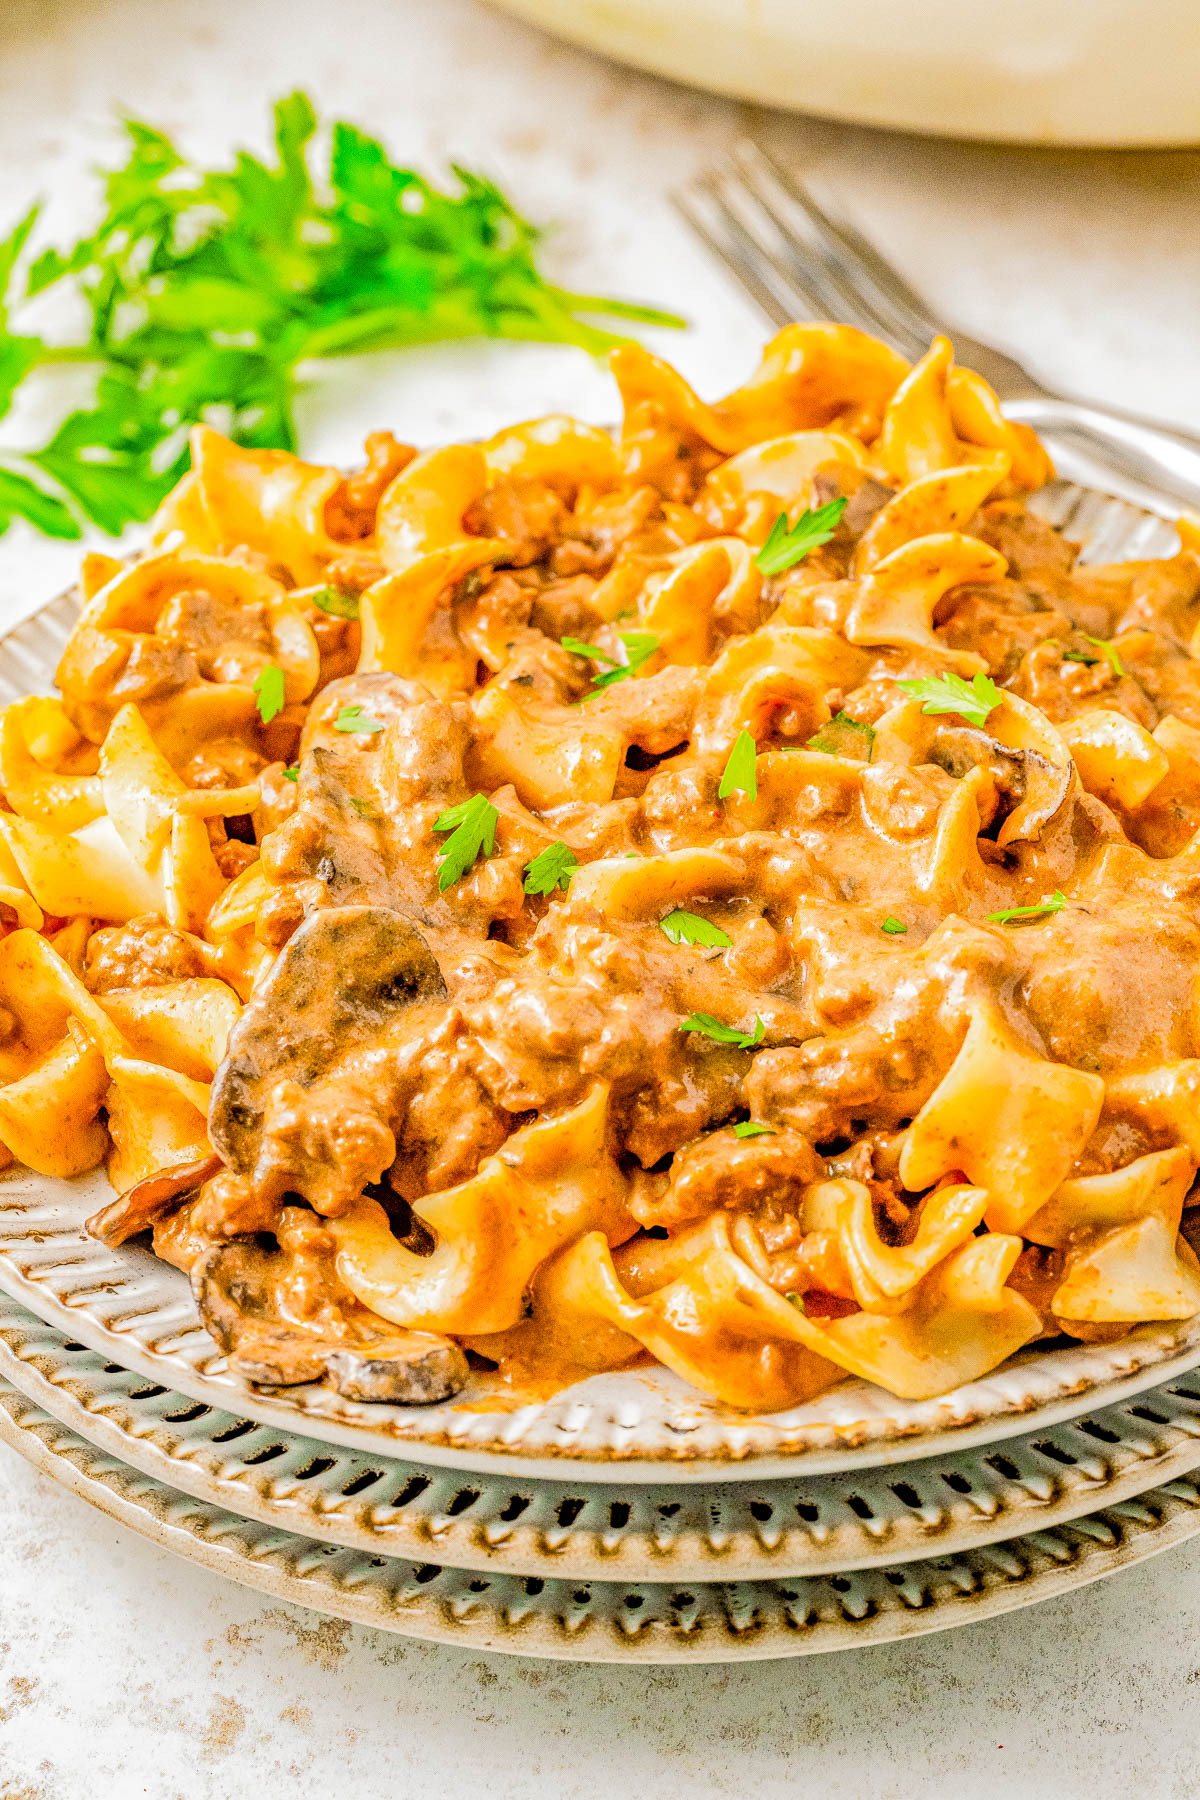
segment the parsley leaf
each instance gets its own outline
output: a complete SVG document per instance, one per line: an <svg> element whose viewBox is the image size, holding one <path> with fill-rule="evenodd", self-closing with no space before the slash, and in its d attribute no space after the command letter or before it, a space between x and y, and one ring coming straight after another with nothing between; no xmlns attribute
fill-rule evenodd
<svg viewBox="0 0 1200 1800"><path fill-rule="evenodd" d="M673 944L686 944L709 948L727 948L733 941L725 931L704 917L683 909L676 908L658 921L659 927Z"/></svg>
<svg viewBox="0 0 1200 1800"><path fill-rule="evenodd" d="M897 682L897 686L914 698L922 701L922 712L931 715L956 713L976 727L982 728L991 712L1001 704L1003 696L991 678L981 673L976 673L969 683L958 674L947 672L937 676Z"/></svg>
<svg viewBox="0 0 1200 1800"><path fill-rule="evenodd" d="M693 1013L679 1026L680 1032L701 1034L720 1044L726 1044L745 1049L755 1047L762 1042L765 1032L763 1021L757 1015L753 1032L747 1033L723 1023L711 1015L704 1013Z"/></svg>
<svg viewBox="0 0 1200 1800"><path fill-rule="evenodd" d="M1078 650L1067 649L1061 652L1061 661L1081 664L1087 666L1094 666L1099 662L1099 658Z"/></svg>
<svg viewBox="0 0 1200 1800"><path fill-rule="evenodd" d="M893 915L889 915L882 923L880 928L886 935L901 935L907 933L908 927L903 922Z"/></svg>
<svg viewBox="0 0 1200 1800"><path fill-rule="evenodd" d="M337 731L345 733L374 733L384 729L384 723L371 715L365 713L361 702L341 707L334 721L334 727Z"/></svg>
<svg viewBox="0 0 1200 1800"><path fill-rule="evenodd" d="M610 665L607 669L591 676L593 690L597 691L636 674L660 647L660 640L654 633L618 633L625 652L625 661L620 660L596 646L587 644L573 637L564 637L561 641L563 647L573 654Z"/></svg>
<svg viewBox="0 0 1200 1800"><path fill-rule="evenodd" d="M477 793L469 800L444 811L434 822L433 829L439 832L451 831L438 864L438 886L440 893L462 878L481 854L486 858L494 853L499 813L486 796Z"/></svg>
<svg viewBox="0 0 1200 1800"><path fill-rule="evenodd" d="M574 344L598 355L626 339L591 319L679 325L684 321L649 308L571 292L548 282L540 269L540 234L491 182L458 167L444 189L392 161L383 145L344 120L333 123L327 164L310 157L318 120L305 94L291 94L275 105L273 153L261 158L240 151L228 168L207 169L188 162L166 134L138 120L125 120L125 160L105 174L99 215L86 235L65 250L46 249L25 268L34 210L0 244L0 415L31 371L59 363L91 363L98 374L93 401L68 416L48 443L27 450L59 508L45 505L37 476L18 488L10 476L0 512L0 532L19 511L41 529L67 535L75 511L111 533L148 516L188 467L188 427L205 420L246 446L295 449L294 402L301 364L367 350L480 336ZM50 324L81 310L86 326L68 341L48 342L33 333L44 295Z"/></svg>
<svg viewBox="0 0 1200 1800"><path fill-rule="evenodd" d="M752 1120L745 1120L733 1125L733 1134L736 1138L743 1139L752 1138L761 1135L777 1135L775 1129L759 1122Z"/></svg>
<svg viewBox="0 0 1200 1800"><path fill-rule="evenodd" d="M549 895L557 889L567 890L573 870L579 866L573 851L560 839L539 852L526 866L524 889L525 893L535 895Z"/></svg>
<svg viewBox="0 0 1200 1800"><path fill-rule="evenodd" d="M326 614L346 620L358 620L360 613L360 603L357 595L331 586L325 586L310 593L307 597L313 605Z"/></svg>
<svg viewBox="0 0 1200 1800"><path fill-rule="evenodd" d="M1127 672L1114 646L1108 641L1085 633L1081 633L1085 640L1097 647L1108 662L1115 676L1121 678L1126 676Z"/></svg>
<svg viewBox="0 0 1200 1800"><path fill-rule="evenodd" d="M63 501L47 491L28 476L0 462L0 536L16 516L22 517L45 535L67 540L77 539L81 534L80 525Z"/></svg>
<svg viewBox="0 0 1200 1800"><path fill-rule="evenodd" d="M1058 890L1038 904L1008 909L986 915L988 922L999 924L1006 924L1014 920L1036 917L1061 911L1067 903L1063 894Z"/></svg>
<svg viewBox="0 0 1200 1800"><path fill-rule="evenodd" d="M868 764L871 760L875 736L874 728L858 721L840 711L807 741L806 748Z"/></svg>
<svg viewBox="0 0 1200 1800"><path fill-rule="evenodd" d="M824 544L832 538L846 508L847 498L839 497L816 509L805 509L789 529L786 513L781 512L774 521L767 539L752 559L763 575L774 576L783 573L800 562L810 551Z"/></svg>
<svg viewBox="0 0 1200 1800"><path fill-rule="evenodd" d="M756 770L757 748L756 740L748 730L743 729L735 740L727 758L718 790L718 798L727 799L735 790L745 792L750 800L754 801L757 796Z"/></svg>
<svg viewBox="0 0 1200 1800"><path fill-rule="evenodd" d="M268 724L283 710L285 702L285 684L283 671L277 665L269 664L261 669L252 686L260 718L264 724Z"/></svg>
<svg viewBox="0 0 1200 1800"><path fill-rule="evenodd" d="M283 778L293 783L298 783L298 778L299 770L298 766L293 765L284 769L282 772Z"/></svg>

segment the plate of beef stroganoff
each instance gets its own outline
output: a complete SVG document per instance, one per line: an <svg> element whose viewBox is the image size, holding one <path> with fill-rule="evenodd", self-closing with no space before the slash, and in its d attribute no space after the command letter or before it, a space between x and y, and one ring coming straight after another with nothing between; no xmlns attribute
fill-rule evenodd
<svg viewBox="0 0 1200 1800"><path fill-rule="evenodd" d="M613 353L625 420L616 435L557 416L420 454L380 433L352 475L196 430L191 471L162 507L141 558L89 557L53 693L16 700L0 716L1 1003L0 1134L13 1165L0 1194L0 1283L123 1361L320 1436L403 1439L428 1451L612 1459L918 1453L944 1428L995 1436L1200 1359L1200 1278L1186 1210L1200 1152L1196 1000L1200 803L1200 528L1185 520L1165 555L1097 565L1045 514L1053 471L1042 448L940 339L915 367L849 327L789 326L745 385L713 406L642 348Z"/></svg>

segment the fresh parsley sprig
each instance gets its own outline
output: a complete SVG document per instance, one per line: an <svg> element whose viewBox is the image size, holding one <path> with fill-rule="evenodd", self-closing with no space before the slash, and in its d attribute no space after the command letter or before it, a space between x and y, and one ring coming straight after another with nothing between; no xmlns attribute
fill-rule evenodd
<svg viewBox="0 0 1200 1800"><path fill-rule="evenodd" d="M740 1139L753 1138L762 1135L776 1135L776 1129L757 1121L751 1120L746 1120L735 1124L732 1129L734 1137Z"/></svg>
<svg viewBox="0 0 1200 1800"><path fill-rule="evenodd" d="M671 943L721 949L730 947L732 940L723 929L702 916L681 908L676 908L659 920L659 926Z"/></svg>
<svg viewBox="0 0 1200 1800"><path fill-rule="evenodd" d="M730 1026L706 1013L693 1013L678 1028L685 1033L699 1033L717 1043L745 1049L756 1047L762 1042L765 1034L765 1027L761 1018L756 1016L754 1029L750 1034Z"/></svg>
<svg viewBox="0 0 1200 1800"><path fill-rule="evenodd" d="M1060 912L1067 904L1065 897L1060 891L1057 890L1040 902L1032 905L1007 909L985 915L988 922L1002 925L1018 920L1037 917Z"/></svg>
<svg viewBox="0 0 1200 1800"><path fill-rule="evenodd" d="M718 789L718 797L725 800L735 791L744 792L753 803L757 796L756 768L757 764L757 742L748 730L742 729L733 743L725 764Z"/></svg>
<svg viewBox="0 0 1200 1800"><path fill-rule="evenodd" d="M296 92L274 107L274 152L263 159L240 151L230 168L208 170L188 162L166 134L138 120L126 120L127 158L105 176L101 218L75 245L28 258L36 208L0 244L0 417L30 374L59 363L87 363L96 369L95 394L38 448L0 455L0 533L19 514L44 533L76 538L85 519L111 534L149 516L187 467L189 426L208 420L248 447L296 448L293 397L318 359L476 335L572 344L597 354L626 339L589 322L589 316L672 326L684 321L654 309L572 292L548 282L538 264L539 233L489 180L456 166L446 190L392 161L383 145L344 120L333 123L328 158L316 172L309 154L318 123L309 98ZM67 313L59 294L83 303L87 329L64 343L48 334L54 319Z"/></svg>
<svg viewBox="0 0 1200 1800"><path fill-rule="evenodd" d="M433 823L434 831L451 833L444 846L438 865L438 892L443 892L463 877L481 855L487 858L494 854L499 814L485 795L477 793L468 800L443 811Z"/></svg>
<svg viewBox="0 0 1200 1800"><path fill-rule="evenodd" d="M833 536L846 508L847 498L839 497L818 508L804 510L789 528L786 512L778 514L765 541L753 559L760 572L769 577L779 575L797 564L814 549L828 542Z"/></svg>
<svg viewBox="0 0 1200 1800"><path fill-rule="evenodd" d="M561 639L562 647L571 653L610 666L591 675L593 691L597 692L617 682L637 674L660 647L660 640L656 635L647 633L622 632L618 634L625 651L624 661L597 646L588 644L572 636Z"/></svg>
<svg viewBox="0 0 1200 1800"><path fill-rule="evenodd" d="M526 865L524 887L525 894L546 896L558 889L567 890L573 872L578 866L578 861L573 851L560 839L543 849Z"/></svg>
<svg viewBox="0 0 1200 1800"><path fill-rule="evenodd" d="M933 715L953 713L965 718L969 724L982 728L991 712L1002 703L1003 695L991 678L982 673L976 673L969 682L956 673L945 672L936 676L896 682L897 686L912 697L921 701L923 713Z"/></svg>

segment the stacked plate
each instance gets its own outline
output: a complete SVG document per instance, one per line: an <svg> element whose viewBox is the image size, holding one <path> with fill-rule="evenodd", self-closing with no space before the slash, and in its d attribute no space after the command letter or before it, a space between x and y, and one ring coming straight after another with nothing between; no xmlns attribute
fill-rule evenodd
<svg viewBox="0 0 1200 1800"><path fill-rule="evenodd" d="M482 1376L452 1402L419 1410L355 1404L320 1386L256 1391L232 1375L199 1324L184 1277L135 1246L113 1251L87 1237L82 1222L109 1194L101 1176L61 1183L16 1170L0 1180L0 1436L40 1468L152 1540L252 1587L385 1630L482 1649L591 1660L722 1661L846 1648L974 1621L1095 1580L1200 1531L1200 1353L1200 1321L1137 1331L1118 1343L1036 1351L938 1401L905 1403L856 1381L782 1414L749 1417L724 1410L660 1368L596 1378L549 1399L512 1393ZM1169 551L1171 532L1158 518L1062 486L1047 491L1046 508L1099 560ZM0 699L47 687L74 609L58 601L5 639Z"/></svg>

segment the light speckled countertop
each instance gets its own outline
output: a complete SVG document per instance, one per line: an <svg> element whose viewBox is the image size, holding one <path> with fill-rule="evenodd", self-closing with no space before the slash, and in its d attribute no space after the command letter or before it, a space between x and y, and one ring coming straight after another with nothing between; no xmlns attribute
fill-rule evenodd
<svg viewBox="0 0 1200 1800"><path fill-rule="evenodd" d="M394 1639L263 1600L142 1542L0 1451L0 1800L257 1800L324 1793L345 1800L595 1800L621 1790L651 1800L835 1791L851 1800L1126 1800L1189 1800L1200 1791L1200 1544L1193 1543L1096 1588L962 1631L844 1656L708 1669L591 1668L476 1655ZM740 109L590 60L461 0L4 0L0 0L0 221L45 192L51 228L69 232L89 194L85 166L112 148L112 110L123 105L182 133L188 147L211 158L263 136L267 100L295 83L389 139L395 151L428 161L451 155L494 171L531 215L562 222L549 256L565 281L682 307L696 324L668 350L709 394L734 383L753 363L762 325L689 241L665 204L668 188L744 123ZM864 217L953 316L1039 360L1065 384L1195 425L1200 409L1195 293L1200 287L1200 154L1103 155L968 149L772 117L761 126L778 147L833 174ZM303 402L306 448L344 459L372 423L423 441L561 407L603 420L614 411L607 378L578 353L523 347L468 346L347 365L336 397L316 391ZM6 624L67 584L79 552L13 532L0 546L0 623Z"/></svg>

